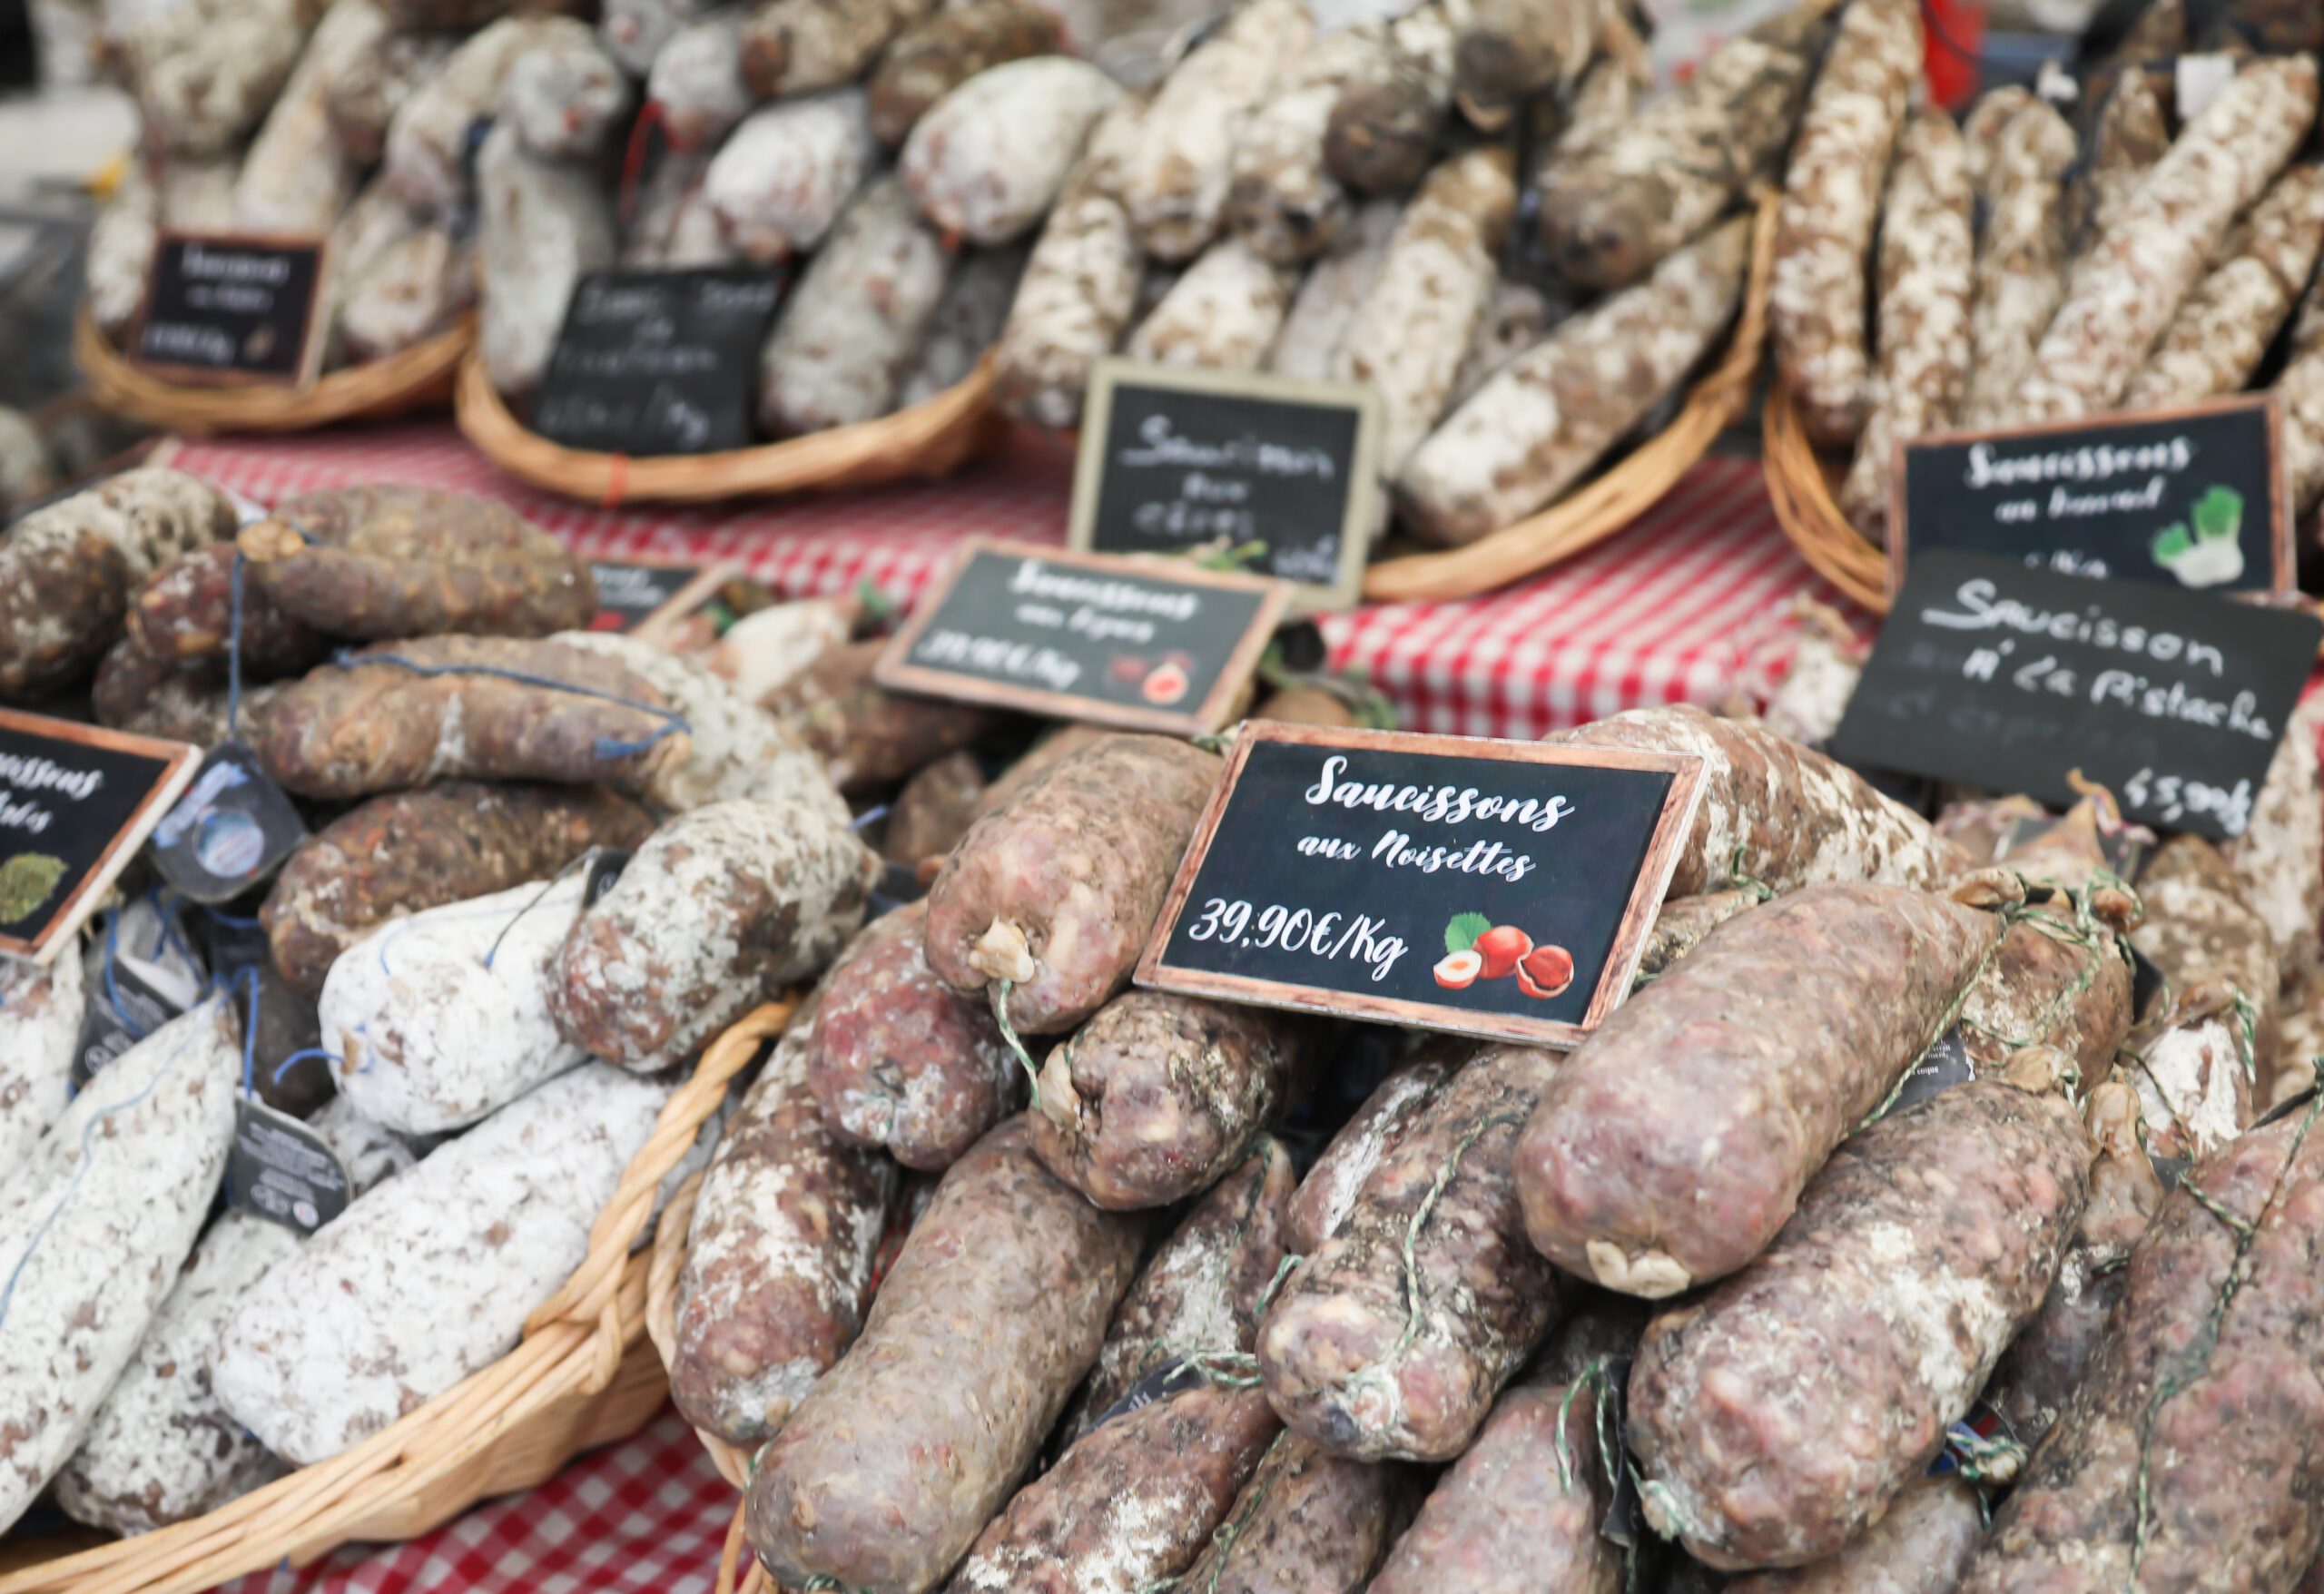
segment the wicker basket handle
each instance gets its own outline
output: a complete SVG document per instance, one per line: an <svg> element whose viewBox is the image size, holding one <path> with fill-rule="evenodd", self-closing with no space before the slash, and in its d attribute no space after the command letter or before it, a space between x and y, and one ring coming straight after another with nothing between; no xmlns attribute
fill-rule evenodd
<svg viewBox="0 0 2324 1594"><path fill-rule="evenodd" d="M593 1225L587 1257L564 1285L527 1318L525 1330L527 1338L559 1319L597 1327L608 1351L604 1373L609 1381L622 1347L617 1299L625 1266L634 1243L651 1215L659 1186L689 1152L703 1126L717 1109L732 1079L754 1059L763 1042L783 1031L796 1009L794 1000L767 1002L747 1014L709 1046L688 1078L667 1099L646 1142L630 1160L614 1196Z"/></svg>

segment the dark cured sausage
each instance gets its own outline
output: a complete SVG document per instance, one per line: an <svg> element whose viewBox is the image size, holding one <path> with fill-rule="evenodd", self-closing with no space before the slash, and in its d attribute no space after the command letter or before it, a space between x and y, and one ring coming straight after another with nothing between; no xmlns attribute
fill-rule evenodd
<svg viewBox="0 0 2324 1594"><path fill-rule="evenodd" d="M950 1170L881 1286L855 1347L812 1389L759 1456L747 1499L746 1532L759 1558L783 1584L826 1578L868 1594L921 1594L944 1579L1000 1507L1098 1352L1108 1316L1136 1271L1140 1225L1095 1209L1043 1169L1029 1149L1029 1127L1021 1117L1000 1126Z"/></svg>
<svg viewBox="0 0 2324 1594"><path fill-rule="evenodd" d="M1847 767L1751 722L1718 719L1690 704L1631 710L1549 739L1556 743L1696 753L1706 761L1703 796L1668 894L1681 897L1727 888L1738 874L1776 892L1831 880L1932 887L1965 869L1968 860L1917 814L1879 793Z"/></svg>
<svg viewBox="0 0 2324 1594"><path fill-rule="evenodd" d="M1289 1206L1287 1243L1292 1253L1311 1255L1341 1226L1381 1160L1399 1140L1449 1078L1453 1065L1450 1058L1431 1056L1414 1059L1386 1077L1332 1139L1302 1182Z"/></svg>
<svg viewBox="0 0 2324 1594"><path fill-rule="evenodd" d="M233 637L233 572L238 552L231 542L199 546L154 573L138 591L128 611L128 635L152 655L179 667L224 672ZM246 577L241 602L240 645L245 680L265 680L300 673L320 661L328 648L328 640L274 604L256 582Z"/></svg>
<svg viewBox="0 0 2324 1594"><path fill-rule="evenodd" d="M1682 962L1617 1010L1554 1076L1516 1151L1516 1183L1531 1239L1554 1262L1610 1288L1658 1299L1737 1270L1767 1247L1825 1156L1881 1103L1943 1028L1955 1003L2002 935L2003 920L1937 896L1875 884L1810 887L1723 926Z"/></svg>
<svg viewBox="0 0 2324 1594"><path fill-rule="evenodd" d="M1025 1033L1052 1034L1078 1026L1122 988L1151 933L1177 868L1221 767L1220 759L1188 743L1154 735L1110 735L1041 770L1006 807L980 820L954 850L930 890L927 959L937 974L962 991L980 995L993 981L1009 981L1008 1017Z"/></svg>
<svg viewBox="0 0 2324 1594"><path fill-rule="evenodd" d="M1625 1585L1621 1549L1599 1532L1613 1495L1597 1441L1597 1403L1606 1392L1601 1383L1578 1391L1562 1384L1516 1386L1504 1392L1472 1446L1435 1485L1413 1523L1394 1546L1368 1594L1619 1594Z"/></svg>
<svg viewBox="0 0 2324 1594"><path fill-rule="evenodd" d="M948 1588L949 1594L1145 1594L1158 1581L1172 1578L1200 1552L1280 1428L1262 1393L1256 1389L1202 1385L1128 1412L1080 1439L1051 1471L1022 1490L986 1530Z"/></svg>
<svg viewBox="0 0 2324 1594"><path fill-rule="evenodd" d="M340 954L388 918L498 892L528 881L546 879L594 846L633 848L654 829L651 815L631 800L600 790L457 781L369 800L299 844L278 875L260 914L277 969L297 988L312 995Z"/></svg>
<svg viewBox="0 0 2324 1594"><path fill-rule="evenodd" d="M1506 1046L1488 1051L1455 1076L1381 1161L1340 1229L1291 1278L1262 1325L1258 1354L1269 1396L1289 1427L1338 1452L1365 1459L1449 1460L1466 1448L1499 1392L1553 1324L1564 1303L1549 1263L1526 1244L1511 1165L1516 1137L1561 1064L1557 1054Z"/></svg>
<svg viewBox="0 0 2324 1594"><path fill-rule="evenodd" d="M887 644L877 639L831 647L770 696L763 706L823 762L833 784L852 794L884 786L907 777L936 759L971 743L995 723L991 713L963 704L889 692L873 683L871 671Z"/></svg>
<svg viewBox="0 0 2324 1594"><path fill-rule="evenodd" d="M2006 1078L1965 1082L1873 1125L1843 1145L1809 1186L1795 1215L1764 1255L1699 1303L1665 1314L1649 1325L1630 1381L1628 1435L1640 1470L1648 1522L1708 1564L1723 1568L1800 1566L1836 1554L1881 1517L1898 1492L1933 1460L1950 1424L1963 1418L2009 1341L2042 1304L2085 1197L2092 1147L2073 1104L2053 1086L2073 1067L2063 1053L2031 1048L2014 1058Z"/></svg>
<svg viewBox="0 0 2324 1594"><path fill-rule="evenodd" d="M1177 1357L1247 1355L1255 1346L1260 1305L1273 1285L1285 1254L1285 1215L1296 1177L1289 1156L1278 1141L1264 1136L1250 1156L1205 1195L1146 1265L1114 1317L1095 1366L1065 1427L1076 1437L1163 1364Z"/></svg>
<svg viewBox="0 0 2324 1594"><path fill-rule="evenodd" d="M1728 1594L1950 1594L1984 1527L1984 1514L1977 1491L1958 1474L1918 1478L1906 1487L1878 1523L1836 1556L1806 1568L1754 1574L1728 1583Z"/></svg>
<svg viewBox="0 0 2324 1594"><path fill-rule="evenodd" d="M1173 1594L1349 1594L1364 1589L1389 1539L1409 1481L1406 1468L1355 1461L1329 1453L1292 1433L1277 1438L1206 1550L1175 1587Z"/></svg>
<svg viewBox="0 0 2324 1594"><path fill-rule="evenodd" d="M1052 1172L1104 1208L1129 1210L1163 1205L1206 1188L1304 1089L1314 1049L1307 1026L1285 1014L1162 992L1134 990L1118 997L1047 1058L1033 1123L1035 1149Z"/></svg>
<svg viewBox="0 0 2324 1594"><path fill-rule="evenodd" d="M990 1128L1022 1103L1024 1074L1006 1047L988 1006L957 993L933 976L924 959L926 905L921 900L876 920L857 936L822 987L822 1018L809 1059L809 1075L825 1120L838 1136L853 1144L883 1147L908 1167L936 1173L949 1166Z"/></svg>
<svg viewBox="0 0 2324 1594"><path fill-rule="evenodd" d="M1960 1594L2097 1594L2101 1590L2290 1590L2309 1567L2324 1537L2324 1134L2315 1133L2319 1102L2241 1136L2181 1183L2131 1255L2123 1293L2085 1376L1971 1560Z"/></svg>

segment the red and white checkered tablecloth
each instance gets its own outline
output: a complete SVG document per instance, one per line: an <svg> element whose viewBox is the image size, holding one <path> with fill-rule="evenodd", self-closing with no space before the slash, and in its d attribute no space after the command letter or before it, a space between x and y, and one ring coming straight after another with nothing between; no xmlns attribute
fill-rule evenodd
<svg viewBox="0 0 2324 1594"><path fill-rule="evenodd" d="M1663 502L1619 536L1552 571L1476 600L1368 606L1323 620L1335 667L1361 667L1413 730L1528 738L1642 704L1719 700L1799 594L1843 604L1792 552L1775 522L1755 458L1713 458L1699 465ZM590 554L734 561L790 596L844 591L865 580L908 605L962 537L976 534L1056 543L1063 538L1071 461L1059 447L1029 437L957 478L839 497L704 509L641 505L609 510L542 494L501 474L442 421L286 438L194 439L177 446L172 461L266 503L305 490L359 482L408 481L499 497Z"/></svg>

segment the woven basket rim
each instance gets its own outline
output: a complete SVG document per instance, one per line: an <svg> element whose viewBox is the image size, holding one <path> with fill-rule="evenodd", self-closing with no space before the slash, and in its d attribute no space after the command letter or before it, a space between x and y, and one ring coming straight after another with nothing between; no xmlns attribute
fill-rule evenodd
<svg viewBox="0 0 2324 1594"><path fill-rule="evenodd" d="M1876 615L1886 615L1890 606L1890 564L1886 551L1865 541L1840 509L1823 461L1807 435L1789 390L1779 381L1772 384L1762 404L1762 450L1770 501L1779 526L1798 554L1815 571L1860 605Z"/></svg>
<svg viewBox="0 0 2324 1594"><path fill-rule="evenodd" d="M586 1259L561 1288L532 1314L517 1347L346 1452L307 1467L190 1521L20 1568L0 1579L1 1594L186 1594L287 1560L306 1560L338 1546L386 1509L419 1499L447 1517L494 1491L471 1476L478 1456L517 1442L529 1422L606 1392L627 1353L645 1340L650 1256L631 1250L652 1213L658 1186L685 1156L734 1077L791 1018L793 1002L765 1003L737 1021L706 1048L690 1077L673 1093L593 1225Z"/></svg>
<svg viewBox="0 0 2324 1594"><path fill-rule="evenodd" d="M1778 198L1771 190L1756 196L1749 267L1741 305L1723 356L1694 383L1678 414L1662 430L1630 450L1622 459L1546 508L1459 548L1408 556L1376 563L1366 573L1363 595L1371 602L1444 601L1478 595L1544 571L1610 538L1654 506L1706 454L1718 434L1748 407L1764 350Z"/></svg>
<svg viewBox="0 0 2324 1594"><path fill-rule="evenodd" d="M84 302L76 310L73 339L75 360L98 401L109 409L151 425L184 432L297 432L350 420L386 418L448 401L453 375L474 339L474 317L465 315L456 326L382 359L329 371L303 389L275 386L202 387L168 381L136 367L101 332Z"/></svg>
<svg viewBox="0 0 2324 1594"><path fill-rule="evenodd" d="M696 455L635 457L566 448L532 432L514 413L488 379L480 350L471 347L460 362L454 395L455 420L464 436L501 470L539 488L610 507L631 502L695 503L874 486L909 477L931 478L952 473L980 451L999 416L993 401L994 354L989 349L961 381L916 404L872 420L738 449Z"/></svg>

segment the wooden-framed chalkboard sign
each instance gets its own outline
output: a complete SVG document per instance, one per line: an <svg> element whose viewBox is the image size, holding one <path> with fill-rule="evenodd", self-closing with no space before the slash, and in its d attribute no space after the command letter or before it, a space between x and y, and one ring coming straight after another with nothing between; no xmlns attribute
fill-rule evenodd
<svg viewBox="0 0 2324 1594"><path fill-rule="evenodd" d="M2273 395L2261 392L2191 407L2101 417L2015 429L1943 433L1898 444L1888 526L1892 595L1901 590L1913 559L1936 547L2001 556L2064 574L2142 581L2212 594L2287 592L2296 589L2294 525L2284 500L2280 411Z"/></svg>
<svg viewBox="0 0 2324 1594"><path fill-rule="evenodd" d="M599 608L590 628L601 632L648 635L701 608L739 571L731 565L642 559L592 558L590 567L598 592Z"/></svg>
<svg viewBox="0 0 2324 1594"><path fill-rule="evenodd" d="M317 379L322 358L326 240L314 237L165 231L157 239L141 313L129 337L128 349L133 364L184 384L221 386L269 384L304 387Z"/></svg>
<svg viewBox="0 0 2324 1594"><path fill-rule="evenodd" d="M1051 717L1183 735L1215 732L1228 720L1288 602L1286 584L1167 562L1112 557L974 538L921 600L875 666L874 680L891 689L985 704Z"/></svg>
<svg viewBox="0 0 2324 1594"><path fill-rule="evenodd" d="M1312 383L1264 375L1150 365L1118 358L1099 362L1088 388L1067 540L1076 549L1117 554L1179 554L1213 547L1246 552L1244 568L1294 583L1295 606L1302 612L1351 607L1357 600L1380 501L1377 461L1382 409L1377 392L1364 385Z"/></svg>
<svg viewBox="0 0 2324 1594"><path fill-rule="evenodd" d="M645 457L723 452L753 445L760 351L785 286L781 270L737 267L663 271L609 271L586 274L575 287L535 401L531 426L540 435L569 448Z"/></svg>
<svg viewBox="0 0 2324 1594"><path fill-rule="evenodd" d="M189 781L201 751L190 745L0 709L0 952L47 963L93 910L98 898L134 854Z"/></svg>
<svg viewBox="0 0 2324 1594"><path fill-rule="evenodd" d="M2274 753L2315 659L2324 625L2308 610L2232 600L2147 581L2099 580L2027 566L2015 559L1941 548L1916 560L1832 741L1832 753L1848 763L2028 794L2059 810L2072 805L2083 781L2107 787L2129 819L2154 827L2230 839L2245 830Z"/></svg>
<svg viewBox="0 0 2324 1594"><path fill-rule="evenodd" d="M1251 722L1245 725L1188 849L1136 976L1138 985L1240 1001L1559 1047L1576 1045L1626 997L1699 799L1702 763L1692 755Z"/></svg>

